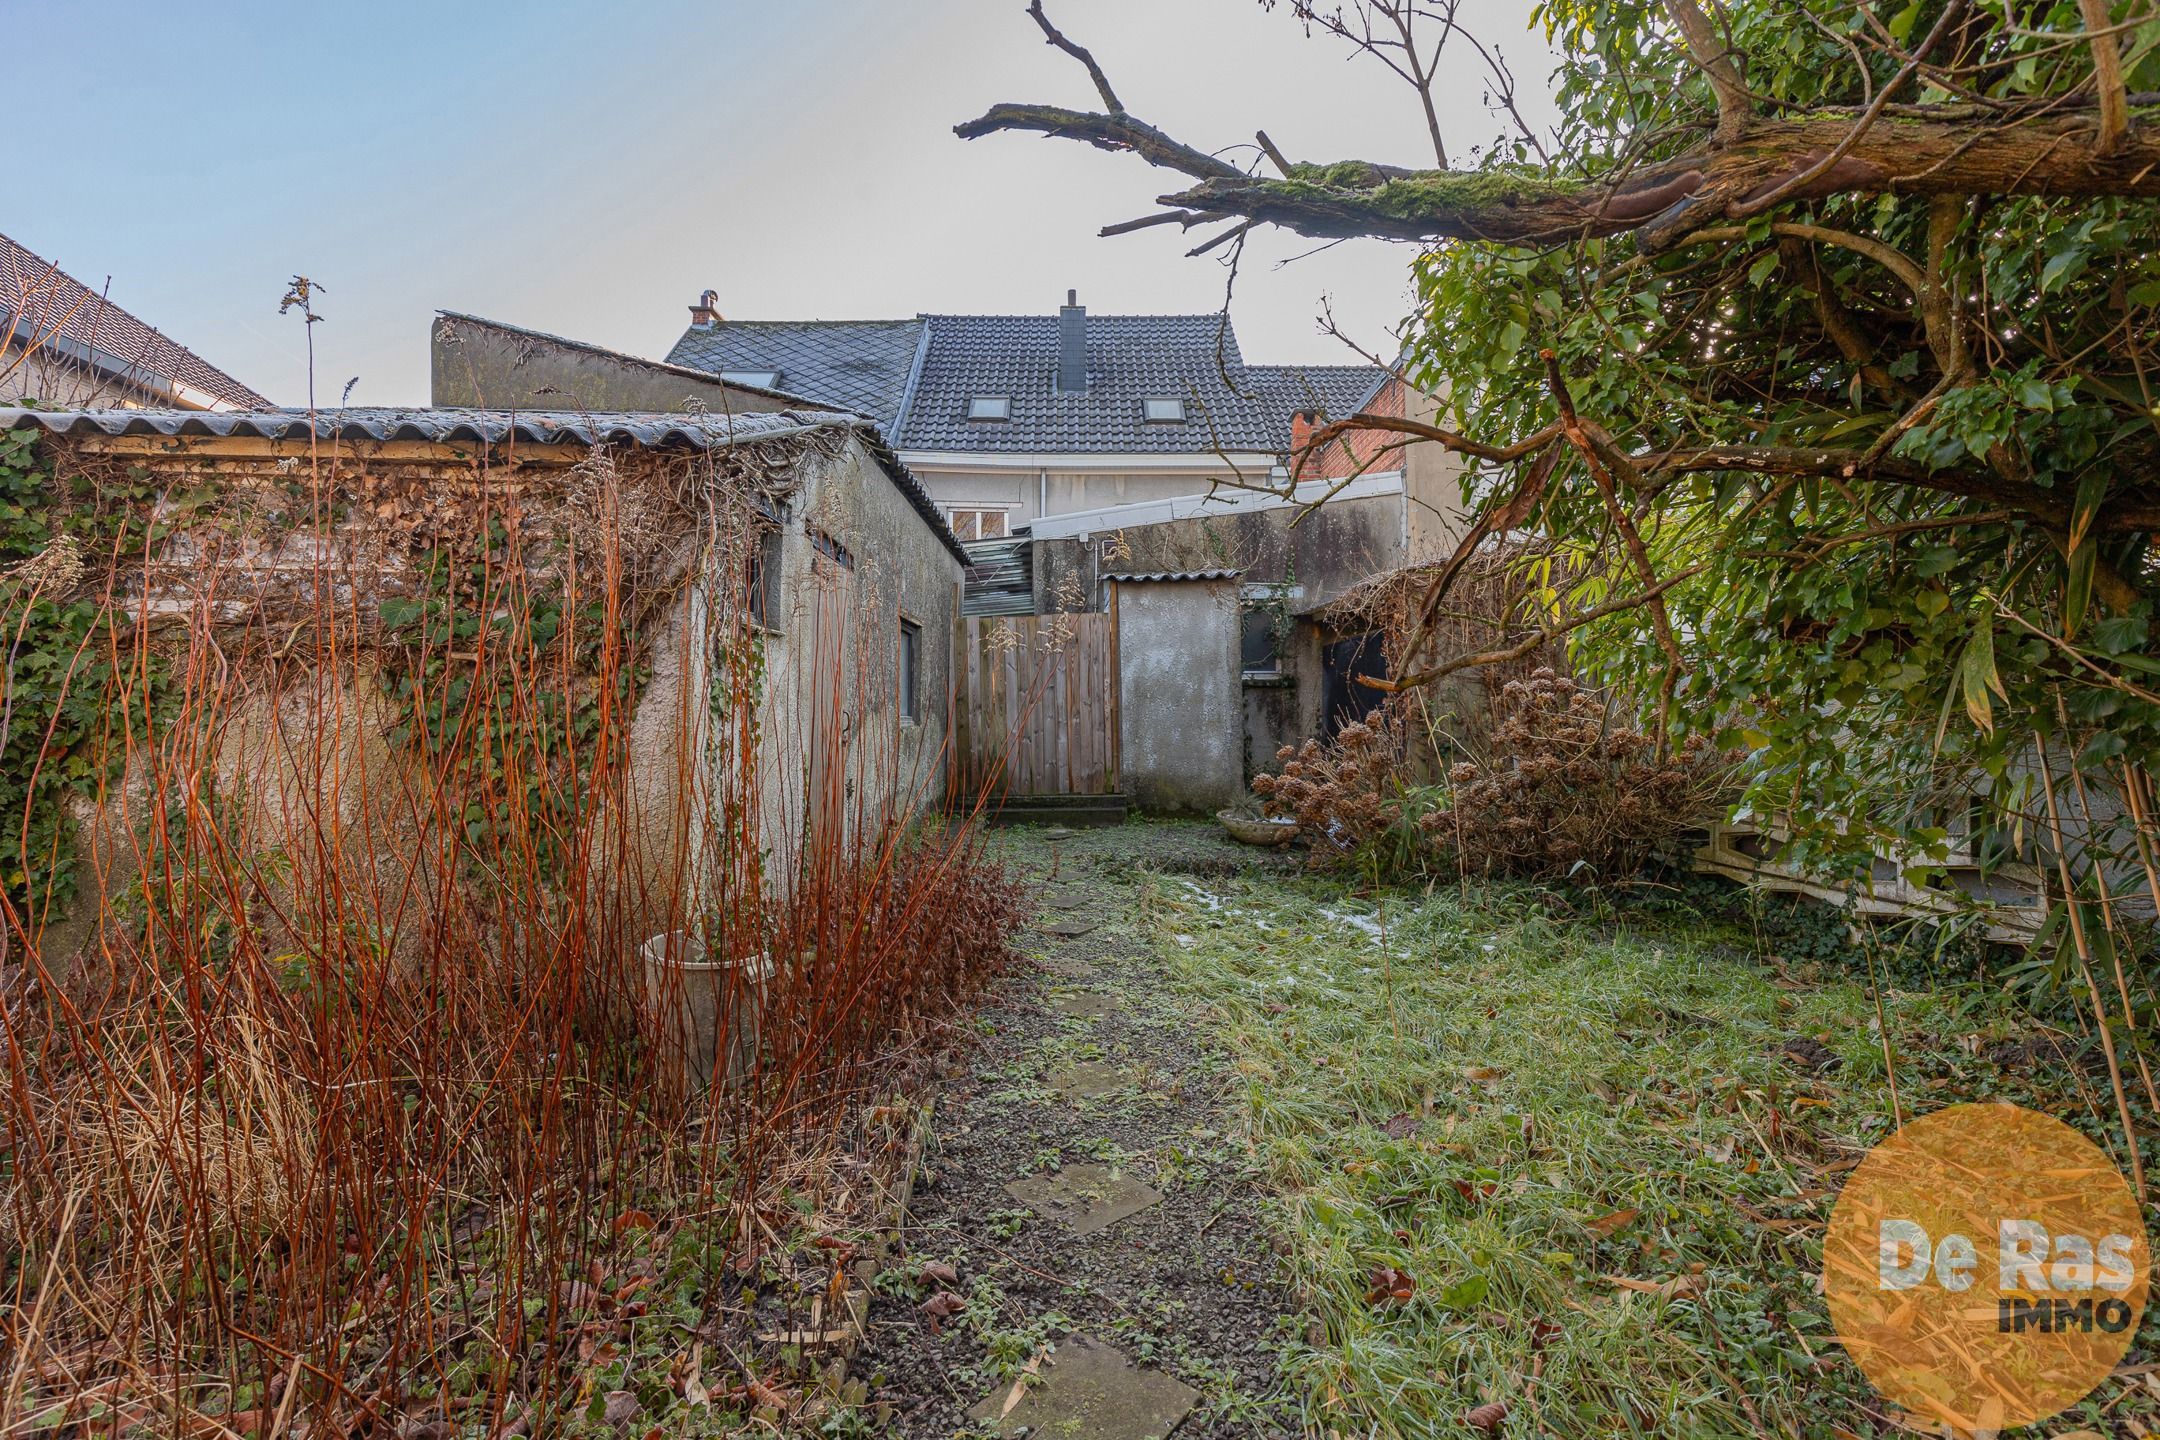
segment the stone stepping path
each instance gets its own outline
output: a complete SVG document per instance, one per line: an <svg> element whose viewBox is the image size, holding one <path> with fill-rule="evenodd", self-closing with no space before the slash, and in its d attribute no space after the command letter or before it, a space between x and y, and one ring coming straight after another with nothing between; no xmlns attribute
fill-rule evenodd
<svg viewBox="0 0 2160 1440"><path fill-rule="evenodd" d="M1046 1083L1054 1090L1070 1099L1095 1099L1128 1088L1136 1077L1125 1068L1105 1062L1079 1061L1051 1071L1045 1077Z"/></svg>
<svg viewBox="0 0 2160 1440"><path fill-rule="evenodd" d="M1118 1002L1113 996L1091 991L1082 991L1051 998L1046 1005L1054 1013L1070 1018L1091 1020L1107 1018L1118 1010Z"/></svg>
<svg viewBox="0 0 2160 1440"><path fill-rule="evenodd" d="M1083 982L1091 981L1097 978L1098 973L1095 967L1087 961L1077 957L1058 955L1043 958L1039 961L1041 968L1061 978Z"/></svg>
<svg viewBox="0 0 2160 1440"><path fill-rule="evenodd" d="M1020 847L1032 876L1028 953L1035 959L985 1000L978 1052L938 1113L935 1156L916 1189L901 1241L911 1254L949 1264L998 1305L997 1333L1048 1318L1039 1350L1017 1374L1009 1352L984 1369L988 1333L971 1320L934 1327L922 1319L922 1294L874 1300L860 1365L905 1440L946 1440L956 1432L1042 1440L1288 1440L1297 1431L1286 1403L1277 1398L1275 1332L1294 1301L1280 1284L1260 1202L1259 1175L1220 1133L1230 1061L1166 985L1148 939L1143 889L1129 865L1135 847L1162 849L1156 832L1036 832ZM1240 864L1249 858L1207 826L1163 831L1192 862ZM1185 1162L1173 1168L1156 1160L1174 1148ZM1098 1157L1130 1156L1115 1169Z"/></svg>
<svg viewBox="0 0 2160 1440"><path fill-rule="evenodd" d="M1002 1436L1084 1437L1088 1440L1160 1440L1177 1427L1198 1398L1194 1390L1167 1375L1137 1367L1124 1352L1077 1333L1061 1343L1036 1374L1000 1387L969 1411L968 1418Z"/></svg>
<svg viewBox="0 0 2160 1440"><path fill-rule="evenodd" d="M1004 1188L1014 1199L1047 1218L1067 1222L1076 1236L1090 1235L1160 1202L1163 1196L1153 1188L1099 1164L1073 1164L1054 1171L1010 1182Z"/></svg>

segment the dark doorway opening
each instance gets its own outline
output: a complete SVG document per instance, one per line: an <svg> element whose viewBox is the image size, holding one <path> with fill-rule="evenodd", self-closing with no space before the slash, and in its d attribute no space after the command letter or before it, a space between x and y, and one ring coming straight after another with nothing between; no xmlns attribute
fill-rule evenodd
<svg viewBox="0 0 2160 1440"><path fill-rule="evenodd" d="M1376 632L1332 641L1323 648L1322 737L1333 738L1344 725L1363 721L1382 704L1384 693L1359 682L1361 676L1384 680L1389 675L1381 636Z"/></svg>

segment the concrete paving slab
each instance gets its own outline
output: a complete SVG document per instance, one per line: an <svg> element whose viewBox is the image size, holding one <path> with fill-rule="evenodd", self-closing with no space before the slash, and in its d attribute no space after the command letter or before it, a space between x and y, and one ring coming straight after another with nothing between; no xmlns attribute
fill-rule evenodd
<svg viewBox="0 0 2160 1440"><path fill-rule="evenodd" d="M1047 1002L1047 1007L1055 1013L1072 1018L1099 1019L1108 1017L1118 1010L1118 1002L1114 997L1097 992L1083 991L1054 997Z"/></svg>
<svg viewBox="0 0 2160 1440"><path fill-rule="evenodd" d="M1040 927L1045 933L1066 938L1071 938L1087 934L1099 927L1100 921L1074 916L1066 916L1045 922Z"/></svg>
<svg viewBox="0 0 2160 1440"><path fill-rule="evenodd" d="M1077 957L1061 955L1052 955L1038 958L1038 964L1045 970L1066 979L1084 982L1095 979L1098 973L1095 967L1088 962Z"/></svg>
<svg viewBox="0 0 2160 1440"><path fill-rule="evenodd" d="M1084 891L1065 887L1052 887L1044 890L1038 898L1041 905L1047 908L1066 910L1078 909L1086 904L1089 897Z"/></svg>
<svg viewBox="0 0 2160 1440"><path fill-rule="evenodd" d="M1086 1236L1159 1203L1162 1194L1130 1177L1098 1164L1078 1164L1008 1183L1004 1188L1013 1198L1047 1218L1065 1221L1076 1236Z"/></svg>
<svg viewBox="0 0 2160 1440"><path fill-rule="evenodd" d="M1061 1343L1036 1376L1000 1386L968 1412L970 1419L1002 1436L1084 1437L1088 1440L1162 1440L1178 1426L1197 1400L1196 1392L1168 1375L1138 1367L1124 1353L1084 1335L1071 1336Z"/></svg>
<svg viewBox="0 0 2160 1440"><path fill-rule="evenodd" d="M1087 1099L1098 1098L1128 1088L1136 1077L1122 1067L1098 1061L1080 1061L1050 1071L1045 1078L1048 1085L1059 1093L1073 1099Z"/></svg>

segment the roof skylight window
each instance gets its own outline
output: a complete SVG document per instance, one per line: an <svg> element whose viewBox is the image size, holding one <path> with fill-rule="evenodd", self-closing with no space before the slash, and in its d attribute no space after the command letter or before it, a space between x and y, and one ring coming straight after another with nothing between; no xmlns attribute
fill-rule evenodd
<svg viewBox="0 0 2160 1440"><path fill-rule="evenodd" d="M774 370L721 370L718 375L724 382L768 389L777 388L780 373Z"/></svg>
<svg viewBox="0 0 2160 1440"><path fill-rule="evenodd" d="M970 399L967 416L970 421L1008 421L1010 417L1010 396L977 396Z"/></svg>
<svg viewBox="0 0 2160 1440"><path fill-rule="evenodd" d="M1172 397L1151 397L1143 401L1144 421L1151 423L1180 423L1186 419L1184 400Z"/></svg>

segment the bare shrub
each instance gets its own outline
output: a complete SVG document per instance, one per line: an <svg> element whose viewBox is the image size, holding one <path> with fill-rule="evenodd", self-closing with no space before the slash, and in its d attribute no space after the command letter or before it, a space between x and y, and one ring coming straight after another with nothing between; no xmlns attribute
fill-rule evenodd
<svg viewBox="0 0 2160 1440"><path fill-rule="evenodd" d="M1587 870L1603 880L1633 874L1662 846L1707 820L1717 809L1730 777L1730 762L1697 736L1676 750L1661 750L1656 741L1618 716L1607 699L1546 668L1527 678L1504 686L1490 761L1458 763L1450 772L1451 804L1420 822L1435 851L1465 869L1537 879L1565 879Z"/></svg>
<svg viewBox="0 0 2160 1440"><path fill-rule="evenodd" d="M1405 810L1405 788L1401 772L1404 748L1396 723L1384 709L1363 722L1346 725L1330 740L1308 739L1299 747L1284 746L1277 752L1280 773L1256 775L1252 784L1266 816L1296 820L1312 846L1312 864L1324 866L1365 851L1400 828Z"/></svg>

